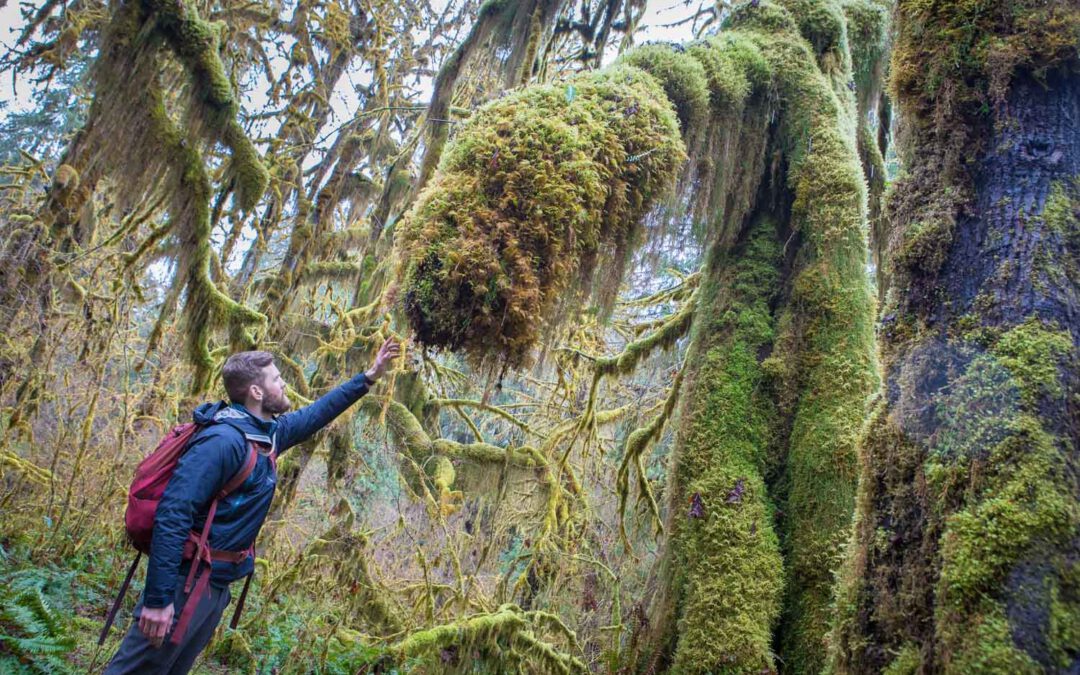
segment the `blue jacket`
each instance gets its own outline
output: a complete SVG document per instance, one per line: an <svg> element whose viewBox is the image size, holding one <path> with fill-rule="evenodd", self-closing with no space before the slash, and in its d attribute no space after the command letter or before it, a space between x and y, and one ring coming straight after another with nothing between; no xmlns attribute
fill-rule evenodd
<svg viewBox="0 0 1080 675"><path fill-rule="evenodd" d="M368 391L368 379L361 373L309 405L265 423L240 406L223 402L202 404L194 411L194 422L205 426L197 432L179 461L157 507L143 601L146 607L159 608L172 603L179 577L188 571L190 562L182 560L183 546L192 528L201 531L213 496L244 466L249 454L247 440L254 441L261 449L255 468L243 484L219 503L209 534L209 544L212 549L242 551L252 546L269 510L277 484L277 473L266 453L273 449L280 453L305 440L334 419ZM210 583L220 588L250 573L255 565L251 556L240 563L214 561Z"/></svg>

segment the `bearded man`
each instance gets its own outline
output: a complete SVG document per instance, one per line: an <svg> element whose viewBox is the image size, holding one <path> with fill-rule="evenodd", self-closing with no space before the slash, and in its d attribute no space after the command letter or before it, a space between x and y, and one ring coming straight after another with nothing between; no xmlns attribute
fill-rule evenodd
<svg viewBox="0 0 1080 675"><path fill-rule="evenodd" d="M347 381L308 406L289 413L291 403L285 391L285 384L271 354L257 350L230 355L223 367L222 379L230 400L200 405L194 412L194 420L200 427L182 455L157 507L144 592L134 612L135 619L105 673L176 674L187 673L212 636L231 598L229 584L250 575L254 568L254 542L269 511L277 485L277 456L327 425L367 392L400 353L400 345L391 338L382 345L370 370ZM212 520L208 535L209 548L228 555L215 556L211 563L208 592L196 593L184 588L191 585L191 533L201 533L208 518ZM247 470L252 446L258 452L254 466L238 486L230 484L242 469ZM176 628L188 599L198 604L186 613L182 628ZM216 503L214 514L209 516L211 504Z"/></svg>

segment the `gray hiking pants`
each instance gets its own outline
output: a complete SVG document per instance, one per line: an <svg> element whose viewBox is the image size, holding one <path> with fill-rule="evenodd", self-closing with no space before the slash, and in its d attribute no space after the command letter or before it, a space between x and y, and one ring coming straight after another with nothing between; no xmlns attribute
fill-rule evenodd
<svg viewBox="0 0 1080 675"><path fill-rule="evenodd" d="M139 628L138 623L142 608L142 597L134 610L134 619L117 652L106 668L103 675L183 675L189 672L196 659L209 642L231 598L229 588L218 588L211 585L197 607L185 634L178 645L171 642L171 629L160 648L154 648ZM183 591L186 575L179 580L174 598L173 628L178 620L188 596Z"/></svg>

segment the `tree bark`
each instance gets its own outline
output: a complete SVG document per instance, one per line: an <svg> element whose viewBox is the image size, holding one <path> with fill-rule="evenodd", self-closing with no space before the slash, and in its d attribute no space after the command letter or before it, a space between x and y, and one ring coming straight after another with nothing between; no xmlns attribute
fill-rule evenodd
<svg viewBox="0 0 1080 675"><path fill-rule="evenodd" d="M957 132L983 151L961 177L971 196L959 211L952 235L927 245L925 225L894 208L892 260L910 269L884 314L880 331L886 386L867 431L855 533L843 577L838 622L833 635L834 669L845 672L1075 672L1080 668L1080 454L1080 294L1077 175L1080 171L1080 81L1071 62L1041 78L1019 71L987 124L970 119ZM901 116L916 147L925 149L932 136L928 110L901 100ZM922 259L941 253L940 272L911 271L915 249ZM898 184L897 204L928 189L918 178Z"/></svg>

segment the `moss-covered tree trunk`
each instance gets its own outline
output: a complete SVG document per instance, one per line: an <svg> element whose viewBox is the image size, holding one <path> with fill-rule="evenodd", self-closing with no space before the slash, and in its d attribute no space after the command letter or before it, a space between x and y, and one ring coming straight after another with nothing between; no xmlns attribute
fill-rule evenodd
<svg viewBox="0 0 1080 675"><path fill-rule="evenodd" d="M893 83L902 125L901 152L909 173L899 180L887 209L892 235L889 251L895 280L881 322L880 334L886 381L866 434L855 534L844 573L832 665L839 672L1035 673L1080 671L1080 324L1078 198L1080 194L1080 91L1076 55L1080 12L1074 2L933 5L900 2Z"/></svg>

